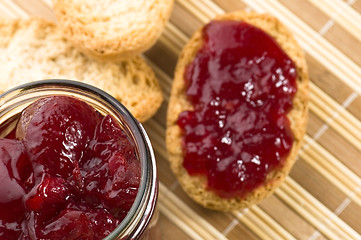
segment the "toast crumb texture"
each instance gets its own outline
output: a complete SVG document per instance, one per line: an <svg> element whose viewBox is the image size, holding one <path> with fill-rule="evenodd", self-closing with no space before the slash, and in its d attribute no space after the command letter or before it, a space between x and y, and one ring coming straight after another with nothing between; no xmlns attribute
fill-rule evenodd
<svg viewBox="0 0 361 240"><path fill-rule="evenodd" d="M59 25L63 30L65 35L75 46L88 55L101 60L111 60L115 61L139 54L147 50L154 44L161 34L171 14L173 6L174 0L75 0L54 0L54 9Z"/></svg>
<svg viewBox="0 0 361 240"><path fill-rule="evenodd" d="M68 79L80 81L92 85L101 89L113 96L123 103L138 120L142 122L154 115L161 103L163 99L162 93L157 79L151 69L141 57L134 57L117 63L96 61L89 58L80 52L68 41L63 36L62 32L52 23L42 19L34 18L26 19L20 19L15 20L5 19L0 19L0 93L18 85L36 80L47 79Z"/></svg>
<svg viewBox="0 0 361 240"><path fill-rule="evenodd" d="M242 12L232 12L214 18L220 20L229 20L244 21L257 27L263 30L273 37L294 62L297 68L298 77L297 82L298 91L297 91L293 101L293 109L289 112L288 117L291 122L291 126L294 136L294 142L290 153L283 168L278 170L275 170L268 174L265 184L257 188L241 199L239 198L223 199L214 193L206 189L206 178L202 176L190 176L182 166L183 160L181 141L182 136L181 131L176 122L180 113L186 110L192 110L192 104L186 99L183 75L185 67L192 61L198 50L202 45L201 29L194 33L190 40L184 48L179 57L175 73L167 116L167 122L166 143L169 156L170 165L172 170L176 176L185 192L195 201L207 208L222 211L229 211L247 208L268 196L281 184L288 175L290 170L296 159L298 151L302 143L305 132L308 116L308 75L306 63L302 50L295 40L290 32L275 18L267 14L250 13Z"/></svg>

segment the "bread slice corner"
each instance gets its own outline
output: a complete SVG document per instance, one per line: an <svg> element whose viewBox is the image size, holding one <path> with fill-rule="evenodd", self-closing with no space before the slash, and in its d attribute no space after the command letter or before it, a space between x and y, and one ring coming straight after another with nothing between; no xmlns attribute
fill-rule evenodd
<svg viewBox="0 0 361 240"><path fill-rule="evenodd" d="M163 100L162 92L158 81L154 73L142 57L137 56L117 62L104 62L91 59L80 52L66 39L54 23L39 18L19 19L0 19L0 92L3 92L11 88L21 84L37 80L46 79L67 79L79 81L98 87L116 98L128 108L135 118L142 122L148 119L154 115L160 106Z"/></svg>
<svg viewBox="0 0 361 240"><path fill-rule="evenodd" d="M173 8L174 0L148 0L144 1L126 0L109 0L105 1L93 0L83 0L79 1L69 0L54 0L54 9L57 20L67 39L71 41L76 47L86 54L99 60L116 61L137 55L147 50L153 46L162 33L166 23L170 17Z"/></svg>

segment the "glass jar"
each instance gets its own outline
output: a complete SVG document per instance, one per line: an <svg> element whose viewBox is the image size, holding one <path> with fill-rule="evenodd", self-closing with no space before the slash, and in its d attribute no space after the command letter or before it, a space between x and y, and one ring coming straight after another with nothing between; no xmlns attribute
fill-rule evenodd
<svg viewBox="0 0 361 240"><path fill-rule="evenodd" d="M155 210L158 193L158 183L155 159L150 141L143 127L131 114L126 108L113 97L101 90L92 86L79 82L68 80L42 80L16 87L0 95L0 137L4 137L15 128L19 116L23 109L39 98L48 96L59 95L73 96L91 105L98 111L104 115L106 113L112 115L120 124L124 130L135 143L137 151L141 164L141 178L137 196L130 210L122 222L118 225L114 231L105 238L105 240L122 239L158 239L158 230L156 226L157 219L157 215Z"/></svg>

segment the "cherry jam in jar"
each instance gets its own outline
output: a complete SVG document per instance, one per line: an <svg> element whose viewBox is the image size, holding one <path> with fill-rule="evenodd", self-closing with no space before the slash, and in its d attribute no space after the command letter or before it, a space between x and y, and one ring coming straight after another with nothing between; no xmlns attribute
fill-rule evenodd
<svg viewBox="0 0 361 240"><path fill-rule="evenodd" d="M67 80L43 80L20 86L0 95L0 184L0 239L87 239L156 239L159 233L156 227L157 215L155 210L158 192L158 182L154 155L150 142L144 129L122 104L106 93L96 88L79 82Z"/></svg>
<svg viewBox="0 0 361 240"><path fill-rule="evenodd" d="M244 22L224 20L219 20L211 22L204 27L202 33L203 44L192 61L185 69L184 78L186 89L185 94L193 106L193 110L182 112L178 119L178 124L182 131L182 139L184 159L183 165L190 175L203 175L207 177L207 187L223 198L242 197L264 183L268 173L282 166L292 147L293 137L287 113L291 110L293 98L297 90L296 82L297 74L294 63L280 47L274 39L262 30Z"/></svg>

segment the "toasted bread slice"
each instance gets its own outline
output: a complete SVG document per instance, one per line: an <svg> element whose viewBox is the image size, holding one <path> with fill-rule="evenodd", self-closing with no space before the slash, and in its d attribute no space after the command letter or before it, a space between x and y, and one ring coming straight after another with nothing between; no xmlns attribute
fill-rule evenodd
<svg viewBox="0 0 361 240"><path fill-rule="evenodd" d="M101 60L111 60L115 61L139 54L150 48L158 39L164 28L166 23L170 16L174 0L106 0L108 1L88 0L75 1L73 0L54 0L54 9L59 25L63 30L65 35L75 46L88 55Z"/></svg>
<svg viewBox="0 0 361 240"><path fill-rule="evenodd" d="M289 31L275 18L267 14L263 14L240 12L234 12L216 17L216 20L227 20L244 21L263 30L275 39L281 47L294 62L296 66L298 76L297 81L297 91L293 101L293 108L288 114L291 123L291 127L294 137L293 145L291 150L282 169L274 170L267 175L265 183L261 186L252 191L244 197L222 198L207 189L207 179L203 176L190 176L187 171L183 166L182 137L182 133L180 128L177 124L177 120L180 113L186 110L192 110L192 105L188 100L185 94L185 87L184 74L185 68L193 59L203 44L201 29L194 33L189 42L187 43L179 57L175 73L168 110L167 119L167 124L166 141L171 169L175 174L185 192L194 200L205 207L212 209L223 211L228 211L245 208L257 203L272 193L282 182L287 176L296 159L297 152L301 145L305 132L308 113L308 77L307 68L303 52Z"/></svg>
<svg viewBox="0 0 361 240"><path fill-rule="evenodd" d="M63 36L61 31L53 23L40 19L31 18L26 20L22 19L14 20L0 19L0 92L3 92L17 85L36 80L47 79L69 79L81 81L97 87L107 92L122 102L139 121L144 121L151 117L158 109L163 99L162 93L157 79L151 69L140 56L121 61L117 64L109 62L100 62L89 58L80 52L67 40Z"/></svg>

